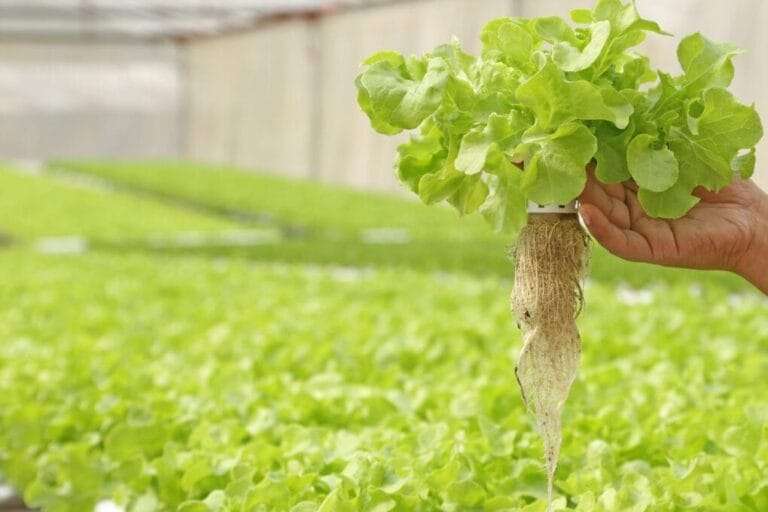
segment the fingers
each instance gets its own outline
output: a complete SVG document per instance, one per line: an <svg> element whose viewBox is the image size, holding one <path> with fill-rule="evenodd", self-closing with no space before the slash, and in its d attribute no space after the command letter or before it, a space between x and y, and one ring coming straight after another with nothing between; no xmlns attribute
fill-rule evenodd
<svg viewBox="0 0 768 512"><path fill-rule="evenodd" d="M625 201L628 211L631 225L634 226L641 221L648 218L643 209L637 196L637 192L630 189L625 191Z"/></svg>
<svg viewBox="0 0 768 512"><path fill-rule="evenodd" d="M622 184L606 185L601 183L590 173L589 178L580 198L582 204L592 205L599 209L612 223L623 229L630 229L630 218L629 211L624 201L624 190Z"/></svg>
<svg viewBox="0 0 768 512"><path fill-rule="evenodd" d="M721 195L727 196L727 194L723 194L711 191L701 186L695 188L692 193L692 195L700 199L705 201L714 203L721 202Z"/></svg>
<svg viewBox="0 0 768 512"><path fill-rule="evenodd" d="M623 185L625 188L630 190L634 192L638 192L639 188L635 181L631 180L624 182Z"/></svg>
<svg viewBox="0 0 768 512"><path fill-rule="evenodd" d="M652 262L655 258L652 245L644 232L635 228L635 222L650 220L642 212L636 193L636 185L630 182L626 183L608 184L601 183L594 175L594 169L588 168L588 180L580 199L580 213L592 236L602 245L612 253L622 258L633 261ZM648 223L646 231L653 231L657 227L652 223Z"/></svg>
<svg viewBox="0 0 768 512"><path fill-rule="evenodd" d="M647 262L652 261L653 255L650 245L646 239L638 233L621 227L613 223L600 208L592 204L582 204L580 208L580 214L591 234L599 243L612 253L624 259Z"/></svg>
<svg viewBox="0 0 768 512"><path fill-rule="evenodd" d="M602 182L596 177L595 168L593 167L588 167L587 170L588 180L588 184L593 184L599 187L610 197L614 197L620 201L624 201L624 192L625 188L622 183L607 184Z"/></svg>

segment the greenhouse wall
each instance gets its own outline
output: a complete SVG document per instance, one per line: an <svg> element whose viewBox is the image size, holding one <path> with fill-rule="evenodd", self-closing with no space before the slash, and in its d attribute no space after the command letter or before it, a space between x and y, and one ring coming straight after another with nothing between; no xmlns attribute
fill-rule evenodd
<svg viewBox="0 0 768 512"><path fill-rule="evenodd" d="M193 42L186 46L186 68L188 80L189 157L199 160L234 164L259 170L280 171L289 175L314 178L368 188L398 189L391 171L396 142L372 133L366 120L356 106L353 80L364 57L384 47L411 53L425 51L455 35L468 43L469 50L476 51L478 31L489 17L510 15L512 3L507 0L484 0L482 10L478 9L476 0L431 0L403 3L349 11L306 20L283 21L253 32Z"/></svg>
<svg viewBox="0 0 768 512"><path fill-rule="evenodd" d="M107 158L178 157L185 130L179 127L179 76L177 72L177 48L171 44L107 44L88 42L25 42L0 42L0 159L41 159L61 157L102 157Z"/></svg>
<svg viewBox="0 0 768 512"><path fill-rule="evenodd" d="M317 107L315 60L312 56L312 32L317 28L301 21L276 24L262 30L214 38L188 46L181 68L185 71L186 97L189 102L186 114L188 131L187 149L190 159L232 164L300 176L306 176L311 168L313 146L315 138L313 131L313 112Z"/></svg>
<svg viewBox="0 0 768 512"><path fill-rule="evenodd" d="M477 0L424 0L389 4L299 20L278 22L246 33L190 42L184 48L188 85L187 104L187 155L193 159L230 164L368 188L391 190L399 189L391 171L397 140L374 134L356 105L353 79L363 58L378 49L393 49L410 53L425 51L457 35L471 51L476 51L479 31L486 20L501 15L533 16L563 13L571 8L589 5L585 0L484 0L480 10ZM711 38L733 41L750 51L738 58L735 91L746 101L756 101L764 118L768 120L768 70L763 54L768 48L768 4L759 0L734 0L726 3L703 0L639 0L639 6L646 17L663 21L663 26L678 37L699 29ZM676 39L655 36L646 43L646 48L665 69L676 70ZM760 154L761 169L768 169L768 143L763 141ZM760 178L768 188L768 175Z"/></svg>

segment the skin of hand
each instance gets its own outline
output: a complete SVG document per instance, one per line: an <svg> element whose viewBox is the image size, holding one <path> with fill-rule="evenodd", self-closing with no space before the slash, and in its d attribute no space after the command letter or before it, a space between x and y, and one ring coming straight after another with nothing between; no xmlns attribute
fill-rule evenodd
<svg viewBox="0 0 768 512"><path fill-rule="evenodd" d="M768 294L768 195L750 180L737 181L716 194L700 188L693 192L701 201L683 218L672 220L651 218L644 213L637 197L637 186L632 182L604 184L595 179L594 168L588 168L588 182L580 198L580 215L594 238L613 254L628 260L677 267L735 272L749 281L763 292Z"/></svg>

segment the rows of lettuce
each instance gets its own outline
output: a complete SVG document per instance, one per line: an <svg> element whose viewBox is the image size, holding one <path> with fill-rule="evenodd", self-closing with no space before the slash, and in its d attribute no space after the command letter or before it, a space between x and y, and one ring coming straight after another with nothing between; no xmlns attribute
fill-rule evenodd
<svg viewBox="0 0 768 512"><path fill-rule="evenodd" d="M99 500L110 499L132 511L236 511L545 510L540 443L517 392L512 366L520 341L503 298L509 283L498 279L386 269L329 268L188 255L167 258L96 253L66 259L11 249L0 252L4 281L0 293L0 470L31 506L58 512L90 510ZM768 390L759 384L768 369L768 305L756 296L732 296L717 287L660 286L641 292L592 283L589 308L580 321L584 338L583 369L566 410L564 450L557 486L557 506L580 510L641 510L760 511L768 509Z"/></svg>

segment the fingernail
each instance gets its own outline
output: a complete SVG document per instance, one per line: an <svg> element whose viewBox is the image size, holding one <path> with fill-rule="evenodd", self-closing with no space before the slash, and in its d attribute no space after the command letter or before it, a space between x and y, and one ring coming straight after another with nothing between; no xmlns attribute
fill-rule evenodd
<svg viewBox="0 0 768 512"><path fill-rule="evenodd" d="M587 226L591 225L592 220L590 216L587 212L583 211L581 211L580 214L583 221Z"/></svg>

